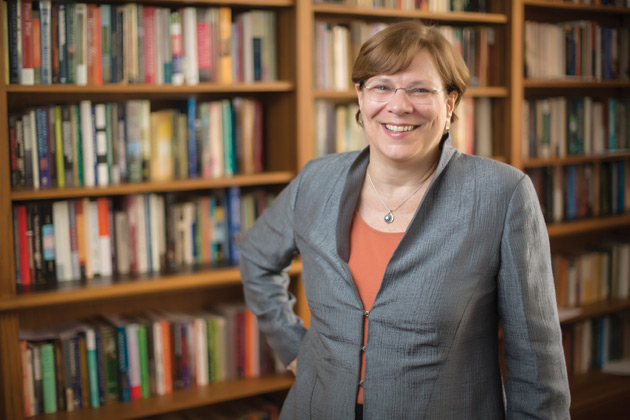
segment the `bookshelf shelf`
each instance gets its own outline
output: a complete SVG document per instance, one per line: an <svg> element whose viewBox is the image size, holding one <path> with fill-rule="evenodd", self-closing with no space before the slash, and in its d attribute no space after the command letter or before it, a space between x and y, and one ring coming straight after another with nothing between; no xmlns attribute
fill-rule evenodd
<svg viewBox="0 0 630 420"><path fill-rule="evenodd" d="M596 418L607 418L611 419L624 420L628 420L628 395L630 395L630 377L626 376L602 373L601 371L591 371L585 374L577 375L570 378L570 385L572 392L571 412L573 420L588 420ZM605 413L605 417L601 413Z"/></svg>
<svg viewBox="0 0 630 420"><path fill-rule="evenodd" d="M621 311L628 310L630 309L630 299L613 299L579 307L580 313L563 320L562 324L568 324L595 317L603 316Z"/></svg>
<svg viewBox="0 0 630 420"><path fill-rule="evenodd" d="M291 92L294 88L294 83L287 81L277 81L279 82L259 83L225 84L215 83L201 83L197 85L183 85L179 86L164 84L160 85L146 84L121 84L87 85L83 86L62 84L28 86L18 85L8 85L6 89L7 94L55 94L55 95L72 93L73 94L100 94L104 93L111 94L160 94L175 93L179 95L206 93L240 93L273 92Z"/></svg>
<svg viewBox="0 0 630 420"><path fill-rule="evenodd" d="M79 304L113 299L134 297L208 288L214 288L240 284L240 274L237 267L230 267L226 268L207 269L194 272L165 275L149 275L139 278L116 282L106 278L93 280L92 285L83 285L76 283L72 283L68 286L68 290L61 290L37 292L15 296L0 298L0 313L14 311L36 310L37 308L66 305ZM289 271L289 275L298 275L301 271L301 262L294 262Z"/></svg>
<svg viewBox="0 0 630 420"><path fill-rule="evenodd" d="M603 6L593 5L573 4L559 1L541 0L523 0L524 7L538 7L546 9L556 9L578 11L602 14L630 14L630 8L626 7L612 6Z"/></svg>
<svg viewBox="0 0 630 420"><path fill-rule="evenodd" d="M630 151L626 150L622 150L601 155L575 156L571 156L560 158L545 158L529 159L523 162L524 168L536 168L550 166L559 166L579 164L601 162L606 161L627 159L630 158Z"/></svg>
<svg viewBox="0 0 630 420"><path fill-rule="evenodd" d="M39 415L30 418L34 420L45 420L53 418L57 420L128 420L145 418L154 415L188 409L221 402L236 400L262 394L288 390L294 381L293 374L288 373L269 375L257 378L235 380L213 383L205 386L175 391L171 394L163 396L154 396L149 398L108 404L98 409L80 409L70 412L59 411L52 416L48 415Z"/></svg>
<svg viewBox="0 0 630 420"><path fill-rule="evenodd" d="M244 175L213 179L196 179L176 180L165 182L149 182L122 184L102 187L57 188L34 190L14 190L11 194L12 201L23 201L47 199L111 196L153 192L193 191L199 190L225 188L236 185L241 187L248 186L257 186L279 184L286 184L294 177L294 173L289 171L269 172L260 174Z"/></svg>
<svg viewBox="0 0 630 420"><path fill-rule="evenodd" d="M505 98L509 95L508 89L505 87L471 87L466 91L465 96L472 97L482 97ZM314 95L315 99L320 99L346 101L356 100L356 92L353 90L344 91L326 90L315 90Z"/></svg>
<svg viewBox="0 0 630 420"><path fill-rule="evenodd" d="M313 8L314 13L318 15L338 15L364 17L393 18L409 18L424 19L443 23L450 22L465 23L488 24L503 24L507 23L507 16L503 14L493 13L461 12L434 12L414 10L410 11L397 9L379 8L365 8L349 6L322 4L315 4Z"/></svg>
<svg viewBox="0 0 630 420"><path fill-rule="evenodd" d="M568 222L549 224L547 227L549 235L551 239L559 238L565 236L615 228L627 226L630 224L630 214L625 214L621 215L598 218L592 218Z"/></svg>
<svg viewBox="0 0 630 420"><path fill-rule="evenodd" d="M529 89L551 88L554 89L576 89L574 88L587 89L614 88L630 88L630 80L597 80L572 78L570 79L546 80L539 80L525 79L523 83L524 88Z"/></svg>

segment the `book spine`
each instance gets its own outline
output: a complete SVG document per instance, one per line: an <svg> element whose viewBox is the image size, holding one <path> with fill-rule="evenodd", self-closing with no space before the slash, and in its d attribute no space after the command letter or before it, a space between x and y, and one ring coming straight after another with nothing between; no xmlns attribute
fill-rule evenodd
<svg viewBox="0 0 630 420"><path fill-rule="evenodd" d="M67 30L68 32L67 23L67 3L55 3L54 6L58 5L58 36L57 40L58 46L58 83L63 84L68 83L68 59Z"/></svg>
<svg viewBox="0 0 630 420"><path fill-rule="evenodd" d="M21 30L20 3L17 1L9 1L7 6L8 20L8 38L9 70L9 82L12 84L20 84L21 68L21 58L18 53L21 49L22 40L21 37Z"/></svg>
<svg viewBox="0 0 630 420"><path fill-rule="evenodd" d="M40 31L41 39L41 84L52 84L52 59L51 26L51 10L52 6L50 0L39 0L41 29Z"/></svg>
<svg viewBox="0 0 630 420"><path fill-rule="evenodd" d="M56 373L55 370L55 350L52 343L46 343L40 346L41 360L42 380L44 413L49 414L57 411Z"/></svg>
<svg viewBox="0 0 630 420"><path fill-rule="evenodd" d="M21 26L22 48L22 61L20 83L24 85L33 85L35 80L34 75L34 48L32 18L32 0L21 0Z"/></svg>
<svg viewBox="0 0 630 420"><path fill-rule="evenodd" d="M66 39L66 57L67 77L66 82L70 84L76 83L77 67L77 22L76 3L65 3L66 11L66 15L65 19L66 25L66 31L65 35ZM60 73L60 81L61 79L61 71Z"/></svg>
<svg viewBox="0 0 630 420"><path fill-rule="evenodd" d="M178 10L170 13L170 28L171 42L172 64L172 85L182 85L184 82L184 78L182 64L182 35L181 16Z"/></svg>
<svg viewBox="0 0 630 420"><path fill-rule="evenodd" d="M100 406L98 371L98 366L95 334L93 329L89 328L85 332L87 356L89 384L89 391L91 407L95 408Z"/></svg>
<svg viewBox="0 0 630 420"><path fill-rule="evenodd" d="M239 260L239 254L237 246L240 235L240 188L237 186L228 187L227 194L228 222L228 244L229 254L228 254L230 263L238 264Z"/></svg>
<svg viewBox="0 0 630 420"><path fill-rule="evenodd" d="M150 393L149 361L147 327L141 324L138 324L137 332L138 336L138 351L139 357L140 379L140 394L141 398L149 398Z"/></svg>
<svg viewBox="0 0 630 420"><path fill-rule="evenodd" d="M107 186L109 183L109 174L107 158L106 108L104 103L94 104L94 122L96 137L95 136L96 154L96 175L99 186Z"/></svg>

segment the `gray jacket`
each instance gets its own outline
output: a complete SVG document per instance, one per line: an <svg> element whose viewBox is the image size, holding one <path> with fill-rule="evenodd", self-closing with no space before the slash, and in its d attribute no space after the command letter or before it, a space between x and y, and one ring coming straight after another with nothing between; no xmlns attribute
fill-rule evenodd
<svg viewBox="0 0 630 420"><path fill-rule="evenodd" d="M298 357L297 378L288 395L281 414L281 419L353 420L360 373L360 353L365 350L364 413L365 420L448 419L569 419L569 393L553 284L548 237L536 193L529 178L513 167L487 159L459 153L446 139L435 177L388 265L371 311L365 314L348 266L350 226L369 159L369 150L332 155L309 162L240 242L242 276L247 304L256 315L268 341L285 364ZM295 300L287 291L286 267L299 252L303 266L302 279L311 315L309 331L291 309ZM502 327L507 371L503 388L499 359L499 323ZM367 347L362 350L363 316L369 316Z"/></svg>

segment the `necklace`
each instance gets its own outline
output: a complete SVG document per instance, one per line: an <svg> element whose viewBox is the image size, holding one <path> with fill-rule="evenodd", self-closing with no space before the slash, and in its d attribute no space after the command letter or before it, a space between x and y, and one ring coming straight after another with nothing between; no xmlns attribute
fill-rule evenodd
<svg viewBox="0 0 630 420"><path fill-rule="evenodd" d="M394 223L394 216L393 212L397 210L417 193L427 181L430 177L430 173L410 195L402 202L398 206L391 210L385 203L375 186L368 171L367 176L370 183L376 194L378 199L388 212L384 217L384 221L389 224Z"/></svg>

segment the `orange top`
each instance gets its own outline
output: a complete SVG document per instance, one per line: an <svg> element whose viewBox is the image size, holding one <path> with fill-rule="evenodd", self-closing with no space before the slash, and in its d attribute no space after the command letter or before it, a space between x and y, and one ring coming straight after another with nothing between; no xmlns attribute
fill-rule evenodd
<svg viewBox="0 0 630 420"><path fill-rule="evenodd" d="M367 224L361 217L358 212L355 212L350 235L350 247L349 268L363 304L364 310L370 311L381 284L386 267L395 249L403 236L403 232L392 233L378 231ZM363 382L365 366L365 355L367 350L361 352L361 380ZM367 344L367 329L368 317L364 317L363 346ZM356 403L363 404L363 387L360 385Z"/></svg>

